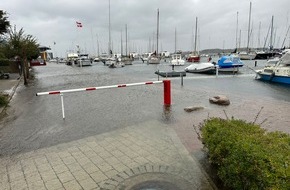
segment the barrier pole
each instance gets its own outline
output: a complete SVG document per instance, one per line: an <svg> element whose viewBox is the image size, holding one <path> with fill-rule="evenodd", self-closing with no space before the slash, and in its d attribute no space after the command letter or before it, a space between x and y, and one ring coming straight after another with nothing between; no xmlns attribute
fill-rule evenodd
<svg viewBox="0 0 290 190"><path fill-rule="evenodd" d="M62 92L60 95L61 97L62 113L63 119L65 119L64 105L63 96Z"/></svg>
<svg viewBox="0 0 290 190"><path fill-rule="evenodd" d="M171 81L169 80L165 80L163 81L164 87L164 106L170 106L171 104Z"/></svg>
<svg viewBox="0 0 290 190"><path fill-rule="evenodd" d="M123 84L107 86L93 87L84 88L76 89L63 90L55 91L42 92L36 93L36 96L49 95L60 95L61 99L62 113L63 119L65 119L64 105L63 94L66 93L78 92L85 91L91 91L105 89L118 88L122 88L127 87L144 85L157 84L163 83L164 85L164 106L171 106L171 81L169 80L165 80L163 81L153 81L138 83Z"/></svg>

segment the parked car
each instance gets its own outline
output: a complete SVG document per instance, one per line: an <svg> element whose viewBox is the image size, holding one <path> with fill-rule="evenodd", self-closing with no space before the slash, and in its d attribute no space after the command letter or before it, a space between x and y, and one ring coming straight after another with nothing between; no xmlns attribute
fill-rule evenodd
<svg viewBox="0 0 290 190"><path fill-rule="evenodd" d="M45 66L46 65L46 61L42 59L34 59L30 61L30 66Z"/></svg>

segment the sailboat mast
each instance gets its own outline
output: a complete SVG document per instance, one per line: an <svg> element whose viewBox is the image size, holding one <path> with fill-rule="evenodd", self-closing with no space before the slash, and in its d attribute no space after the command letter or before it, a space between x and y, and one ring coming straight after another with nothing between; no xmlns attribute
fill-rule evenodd
<svg viewBox="0 0 290 190"><path fill-rule="evenodd" d="M128 41L127 36L127 24L125 25L126 35L126 57L127 55L127 51L128 53L127 48L127 39Z"/></svg>
<svg viewBox="0 0 290 190"><path fill-rule="evenodd" d="M272 16L271 24L271 28L270 41L270 50L274 49L273 48L273 22L274 16Z"/></svg>
<svg viewBox="0 0 290 190"><path fill-rule="evenodd" d="M247 46L247 50L249 50L249 46L250 36L250 30L251 20L251 16L252 2L250 2L249 18L248 27L248 33Z"/></svg>
<svg viewBox="0 0 290 190"><path fill-rule="evenodd" d="M109 55L111 55L111 28L110 15L110 0L109 1L109 42L108 47L109 51Z"/></svg>
<svg viewBox="0 0 290 190"><path fill-rule="evenodd" d="M258 46L256 47L260 48L260 40L261 26L261 22L259 22L259 26L258 35Z"/></svg>
<svg viewBox="0 0 290 190"><path fill-rule="evenodd" d="M196 16L196 21L195 34L195 40L194 47L194 51L196 54L197 46L197 25L198 19Z"/></svg>
<svg viewBox="0 0 290 190"><path fill-rule="evenodd" d="M99 45L98 34L97 37L97 42L98 54L98 58L100 56Z"/></svg>
<svg viewBox="0 0 290 190"><path fill-rule="evenodd" d="M290 25L289 25L285 36L282 44L281 48L283 48L288 35L290 29Z"/></svg>
<svg viewBox="0 0 290 190"><path fill-rule="evenodd" d="M175 30L175 54L176 52L177 46L177 42L176 31L176 27Z"/></svg>
<svg viewBox="0 0 290 190"><path fill-rule="evenodd" d="M123 46L122 33L122 29L121 31L121 58L123 55Z"/></svg>
<svg viewBox="0 0 290 190"><path fill-rule="evenodd" d="M236 49L238 49L238 19L239 13L237 10L237 19L236 32Z"/></svg>
<svg viewBox="0 0 290 190"><path fill-rule="evenodd" d="M156 54L158 57L158 44L159 30L159 9L157 9L157 47Z"/></svg>

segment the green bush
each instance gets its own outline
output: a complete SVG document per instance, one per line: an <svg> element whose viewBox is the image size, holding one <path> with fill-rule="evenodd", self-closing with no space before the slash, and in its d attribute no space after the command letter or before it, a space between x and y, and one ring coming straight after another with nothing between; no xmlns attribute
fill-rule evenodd
<svg viewBox="0 0 290 190"><path fill-rule="evenodd" d="M10 60L8 59L0 59L0 67L3 66L9 66L10 62Z"/></svg>
<svg viewBox="0 0 290 190"><path fill-rule="evenodd" d="M290 135L280 132L268 132L257 125L240 120L233 119L229 120L225 120L218 118L212 118L205 121L201 128L203 141L208 151L210 161L217 169L217 175L223 182L225 186L231 189L275 189L280 190L285 189L290 190Z"/></svg>
<svg viewBox="0 0 290 190"><path fill-rule="evenodd" d="M8 95L2 94L0 94L0 107L6 106L8 103Z"/></svg>

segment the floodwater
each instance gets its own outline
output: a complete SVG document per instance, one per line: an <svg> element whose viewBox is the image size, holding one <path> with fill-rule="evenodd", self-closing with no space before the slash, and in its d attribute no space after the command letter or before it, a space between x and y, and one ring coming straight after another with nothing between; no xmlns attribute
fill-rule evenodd
<svg viewBox="0 0 290 190"><path fill-rule="evenodd" d="M217 76L187 73L187 76L183 78L183 87L181 83L181 78L170 78L172 89L172 106L168 108L163 107L163 84L146 85L122 88L117 88L71 93L64 94L64 105L65 121L62 117L61 99L59 95L35 96L36 92L41 92L94 87L161 80L154 72L158 70L163 71L168 71L172 69L166 61L158 65L149 65L136 60L132 65L128 65L122 68L111 69L99 62L87 67L68 66L63 64L49 63L46 67L34 67L35 79L28 87L19 87L11 104L17 105L17 109L10 109L8 120L1 129L1 155L24 152L75 140L94 135L100 134L151 120L156 120L173 127L189 152L196 150L202 146L197 137L197 126L209 117L236 118L254 122L271 131L278 130L290 133L290 120L289 116L290 100L290 87L282 85L265 83L255 79L255 73L249 68L259 69L265 65L265 61L257 61L258 66L254 68L254 61L247 61L239 74L234 75L230 74ZM209 103L209 98L220 94L228 96L231 102L230 106L218 106ZM203 106L203 110L190 113L185 112L184 108L189 106ZM182 70L191 63L186 63L185 66L175 67L176 72ZM22 126L27 126L25 130L21 130Z"/></svg>

